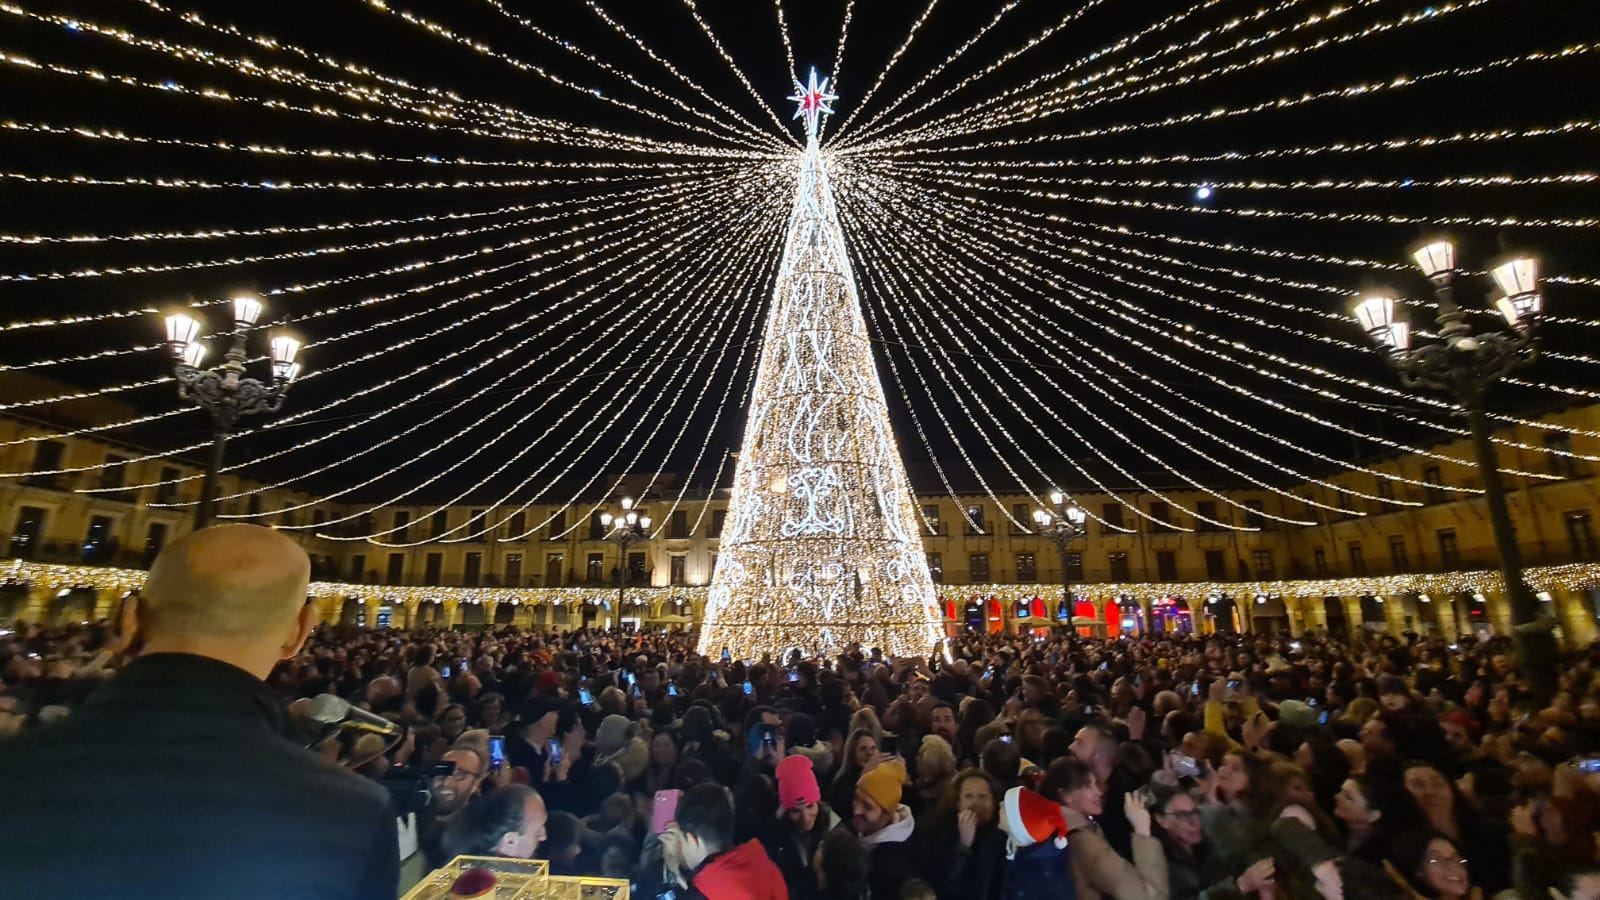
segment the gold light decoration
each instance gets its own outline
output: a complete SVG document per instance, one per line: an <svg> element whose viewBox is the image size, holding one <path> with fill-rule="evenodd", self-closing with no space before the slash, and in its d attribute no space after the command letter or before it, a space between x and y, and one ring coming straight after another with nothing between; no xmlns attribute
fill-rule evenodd
<svg viewBox="0 0 1600 900"><path fill-rule="evenodd" d="M908 481L891 428L884 391L878 379L824 159L817 141L817 124L832 97L814 72L794 98L807 121L809 140L801 160L798 185L735 475L735 481L709 594L699 648L708 657L727 649L738 659L789 650L837 652L850 642L879 647L896 656L926 654L939 638L939 618Z"/></svg>

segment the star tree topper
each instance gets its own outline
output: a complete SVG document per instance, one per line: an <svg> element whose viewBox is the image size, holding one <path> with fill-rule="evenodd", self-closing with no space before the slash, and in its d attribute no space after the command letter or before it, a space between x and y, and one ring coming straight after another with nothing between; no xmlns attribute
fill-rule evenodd
<svg viewBox="0 0 1600 900"><path fill-rule="evenodd" d="M828 79L824 78L819 82L816 68L810 69L808 85L801 85L797 80L796 85L797 93L787 98L799 104L792 118L806 117L808 138L815 139L818 133L819 118L823 114L833 114L833 109L829 104L838 97L828 91Z"/></svg>

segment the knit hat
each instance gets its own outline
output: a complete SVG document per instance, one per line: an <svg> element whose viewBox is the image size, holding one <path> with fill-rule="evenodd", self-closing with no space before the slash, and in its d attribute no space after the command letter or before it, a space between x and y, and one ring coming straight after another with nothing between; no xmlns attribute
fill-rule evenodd
<svg viewBox="0 0 1600 900"><path fill-rule="evenodd" d="M883 763L861 776L857 783L857 794L864 794L874 803L882 809L890 813L896 812L900 804L903 786L906 780L906 771L903 763L896 761Z"/></svg>
<svg viewBox="0 0 1600 900"><path fill-rule="evenodd" d="M1279 722L1286 728L1301 730L1309 728L1317 724L1318 711L1302 700L1290 699L1280 703L1277 708Z"/></svg>
<svg viewBox="0 0 1600 900"><path fill-rule="evenodd" d="M776 772L780 810L793 809L805 804L820 802L820 791L812 763L807 757L800 755L792 755L783 759L778 766Z"/></svg>
<svg viewBox="0 0 1600 900"><path fill-rule="evenodd" d="M1058 847L1066 847L1068 830L1059 805L1040 794L1022 787L1013 787L1006 792L1002 806L1004 828L1009 837L1008 857L1017 849L1052 839Z"/></svg>
<svg viewBox="0 0 1600 900"><path fill-rule="evenodd" d="M605 757L624 749L637 732L637 724L620 715L613 714L605 717L597 729L595 741L597 756Z"/></svg>
<svg viewBox="0 0 1600 900"><path fill-rule="evenodd" d="M561 682L561 678L559 674L552 670L546 670L537 677L534 694L543 694L550 693L560 686Z"/></svg>

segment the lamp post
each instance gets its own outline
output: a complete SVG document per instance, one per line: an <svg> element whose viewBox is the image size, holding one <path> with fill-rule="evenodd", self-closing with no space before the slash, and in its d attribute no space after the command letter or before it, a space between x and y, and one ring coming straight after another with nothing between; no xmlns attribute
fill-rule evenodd
<svg viewBox="0 0 1600 900"><path fill-rule="evenodd" d="M234 297L232 307L231 343L220 366L201 368L208 349L202 342L202 323L186 311L171 312L164 320L168 348L176 360L174 373L179 386L179 396L208 412L212 423L213 439L194 524L195 531L206 527L213 518L218 475L223 463L227 441L239 417L279 411L291 383L298 377L301 366L296 360L303 341L289 331L277 330L269 339L272 378L269 384L245 375L247 359L245 347L246 332L254 328L264 309L260 299L250 294Z"/></svg>
<svg viewBox="0 0 1600 900"><path fill-rule="evenodd" d="M1497 380L1537 358L1537 343L1533 333L1541 307L1536 259L1516 256L1496 263L1489 272L1501 295L1493 303L1510 329L1475 332L1453 294L1458 275L1454 244L1446 238L1433 238L1415 247L1411 256L1434 289L1437 333L1429 342L1413 346L1409 323L1396 318L1394 295L1381 290L1358 296L1353 314L1406 387L1444 392L1456 401L1467 419L1511 612L1517 656L1537 695L1548 700L1556 687L1556 650L1551 620L1543 614L1538 598L1523 577L1520 550L1508 510L1485 405L1486 394Z"/></svg>
<svg viewBox="0 0 1600 900"><path fill-rule="evenodd" d="M1062 601L1070 612L1074 609L1071 600L1067 561L1069 544L1087 535L1087 529L1085 525L1086 513L1075 501L1070 501L1061 491L1056 490L1049 495L1054 511L1034 510L1033 517L1041 534L1056 546L1060 562L1062 585Z"/></svg>
<svg viewBox="0 0 1600 900"><path fill-rule="evenodd" d="M647 515L640 515L634 508L634 498L623 496L620 501L621 513L615 516L610 511L601 513L601 525L605 530L604 539L617 545L621 556L618 609L617 614L620 622L630 572L628 553L632 545L648 540L648 533L652 519Z"/></svg>

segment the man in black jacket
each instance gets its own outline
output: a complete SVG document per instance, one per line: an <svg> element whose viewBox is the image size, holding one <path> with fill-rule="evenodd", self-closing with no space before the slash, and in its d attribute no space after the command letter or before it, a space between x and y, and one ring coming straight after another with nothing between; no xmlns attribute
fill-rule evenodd
<svg viewBox="0 0 1600 900"><path fill-rule="evenodd" d="M398 889L397 823L386 790L346 770L330 767L285 737L283 710L264 680L278 660L295 656L315 622L315 610L305 602L310 567L306 554L284 535L260 526L232 524L205 529L168 545L151 569L142 597L128 599L122 612L123 638L140 655L67 719L0 744L0 771L11 773L0 823L0 867L8 896L74 898L365 898L392 900Z"/></svg>

